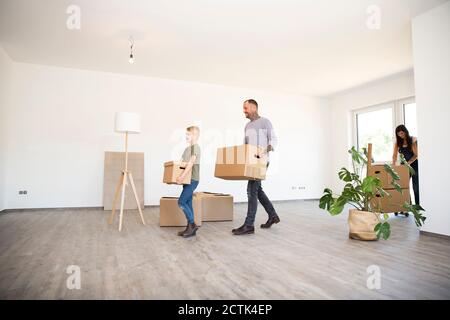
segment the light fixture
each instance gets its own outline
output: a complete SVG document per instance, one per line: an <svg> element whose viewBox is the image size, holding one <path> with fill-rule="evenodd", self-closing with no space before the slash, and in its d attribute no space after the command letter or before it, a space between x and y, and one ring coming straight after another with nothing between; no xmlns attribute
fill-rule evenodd
<svg viewBox="0 0 450 320"><path fill-rule="evenodd" d="M130 42L130 51L129 60L128 60L130 64L133 64L134 62L133 50L134 42L132 37L130 36L129 40Z"/></svg>

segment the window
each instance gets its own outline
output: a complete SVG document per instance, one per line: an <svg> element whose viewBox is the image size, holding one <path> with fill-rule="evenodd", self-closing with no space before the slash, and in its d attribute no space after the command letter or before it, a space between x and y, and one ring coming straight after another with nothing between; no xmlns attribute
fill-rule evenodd
<svg viewBox="0 0 450 320"><path fill-rule="evenodd" d="M355 110L353 119L354 123L354 145L359 149L367 147L368 143L372 143L372 150L373 162L380 163L390 162L392 158L393 148L395 137L395 129L397 125L404 124L408 129L410 134L417 137L416 103L413 98L409 98L371 107Z"/></svg>
<svg viewBox="0 0 450 320"><path fill-rule="evenodd" d="M372 143L373 147L372 152L374 162L384 162L388 161L392 158L393 142L392 136L393 124L393 106L382 106L374 110L365 111L356 113L357 137L357 145L358 149L365 147L367 147L368 143Z"/></svg>
<svg viewBox="0 0 450 320"><path fill-rule="evenodd" d="M403 107L404 123L408 130L411 136L413 136L417 137L417 126L416 109L416 105L415 101L410 103L403 103L402 105Z"/></svg>

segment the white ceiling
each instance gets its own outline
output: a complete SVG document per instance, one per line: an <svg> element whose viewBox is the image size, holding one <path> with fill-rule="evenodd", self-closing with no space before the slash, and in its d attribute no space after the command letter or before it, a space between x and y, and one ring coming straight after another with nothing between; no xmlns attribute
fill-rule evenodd
<svg viewBox="0 0 450 320"><path fill-rule="evenodd" d="M289 93L324 96L412 68L411 32L410 27L411 18L446 1L439 0L177 0L0 0L0 43L13 60L23 62L195 81ZM381 10L381 30L371 30L366 27L367 6L377 4ZM81 30L66 29L67 8L72 3L81 8ZM135 38L135 65L128 64L129 45L128 40L129 34Z"/></svg>

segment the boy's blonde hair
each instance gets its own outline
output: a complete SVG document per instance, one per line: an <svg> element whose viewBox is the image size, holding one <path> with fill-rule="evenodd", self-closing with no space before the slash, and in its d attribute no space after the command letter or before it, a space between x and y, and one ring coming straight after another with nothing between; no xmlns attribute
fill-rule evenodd
<svg viewBox="0 0 450 320"><path fill-rule="evenodd" d="M187 131L192 133L197 137L199 137L200 131L200 129L196 126L190 126L186 128Z"/></svg>

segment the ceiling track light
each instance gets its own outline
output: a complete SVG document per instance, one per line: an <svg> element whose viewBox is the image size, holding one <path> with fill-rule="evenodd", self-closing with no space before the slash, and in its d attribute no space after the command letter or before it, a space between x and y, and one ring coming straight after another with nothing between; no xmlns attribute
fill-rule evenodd
<svg viewBox="0 0 450 320"><path fill-rule="evenodd" d="M134 42L133 38L130 36L129 40L130 42L130 51L129 60L128 60L130 64L133 64L134 62L133 50Z"/></svg>

